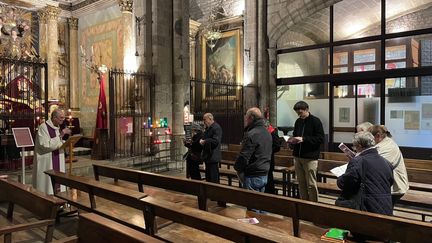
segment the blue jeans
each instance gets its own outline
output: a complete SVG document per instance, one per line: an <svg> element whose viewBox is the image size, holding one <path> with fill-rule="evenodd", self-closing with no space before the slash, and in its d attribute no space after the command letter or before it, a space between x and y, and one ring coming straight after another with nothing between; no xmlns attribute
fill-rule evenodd
<svg viewBox="0 0 432 243"><path fill-rule="evenodd" d="M243 186L243 188L256 191L263 192L264 192L266 184L267 184L267 175L263 176L252 176L254 177L245 176L245 180Z"/></svg>

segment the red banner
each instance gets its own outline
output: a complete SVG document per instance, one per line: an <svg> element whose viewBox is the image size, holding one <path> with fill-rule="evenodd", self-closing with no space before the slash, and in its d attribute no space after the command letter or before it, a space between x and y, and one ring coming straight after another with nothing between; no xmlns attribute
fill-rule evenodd
<svg viewBox="0 0 432 243"><path fill-rule="evenodd" d="M105 86L105 77L103 73L101 73L100 76L100 92L99 97L97 114L96 123L96 129L101 129L99 128L106 129L107 127L107 107L106 103Z"/></svg>

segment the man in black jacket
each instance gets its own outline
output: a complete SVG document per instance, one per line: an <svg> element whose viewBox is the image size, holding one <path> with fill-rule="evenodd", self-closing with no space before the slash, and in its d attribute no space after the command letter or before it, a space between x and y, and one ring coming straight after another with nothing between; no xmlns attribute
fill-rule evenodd
<svg viewBox="0 0 432 243"><path fill-rule="evenodd" d="M220 151L222 135L222 129L219 124L214 121L214 116L210 113L206 113L203 117L204 124L206 129L205 130L203 138L200 140L200 144L203 146L202 159L205 163L205 175L206 181L210 182L219 183L219 164L221 160L221 151Z"/></svg>
<svg viewBox="0 0 432 243"><path fill-rule="evenodd" d="M322 124L319 118L312 115L309 111L309 107L307 103L303 101L300 101L295 104L293 108L299 117L296 121L294 126L293 137L289 138L288 143L290 143L293 149L293 153L295 166L295 170L299 185L300 198L306 200L318 202L318 192L316 182L316 176L318 163L318 159L320 154L320 146L324 140L324 133Z"/></svg>
<svg viewBox="0 0 432 243"><path fill-rule="evenodd" d="M245 132L240 153L236 160L234 167L238 174L244 174L243 188L256 191L264 192L267 181L267 177L270 166L270 163L272 151L272 138L265 126L263 118L260 109L255 107L248 110L245 117Z"/></svg>

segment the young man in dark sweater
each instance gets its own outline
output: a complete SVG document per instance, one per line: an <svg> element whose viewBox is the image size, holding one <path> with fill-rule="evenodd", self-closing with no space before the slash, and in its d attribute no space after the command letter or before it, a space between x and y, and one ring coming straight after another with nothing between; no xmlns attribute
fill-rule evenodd
<svg viewBox="0 0 432 243"><path fill-rule="evenodd" d="M324 133L322 124L319 118L312 115L309 111L309 107L307 103L303 101L300 101L295 104L293 108L299 117L296 121L294 127L293 136L288 141L293 150L295 170L299 185L300 198L306 200L318 202L318 192L316 182L316 176L318 163L318 159L320 154L320 146L324 140Z"/></svg>

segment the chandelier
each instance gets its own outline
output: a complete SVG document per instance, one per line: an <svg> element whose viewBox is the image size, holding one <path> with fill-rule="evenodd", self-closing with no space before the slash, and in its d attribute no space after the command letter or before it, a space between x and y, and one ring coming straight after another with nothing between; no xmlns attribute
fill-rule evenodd
<svg viewBox="0 0 432 243"><path fill-rule="evenodd" d="M202 35L205 39L207 44L210 48L212 51L215 46L220 38L223 36L220 24L216 23L219 21L223 18L227 17L227 12L226 14L225 10L222 5L223 1L220 1L210 12L208 17L208 21L207 25L204 25L202 31Z"/></svg>

